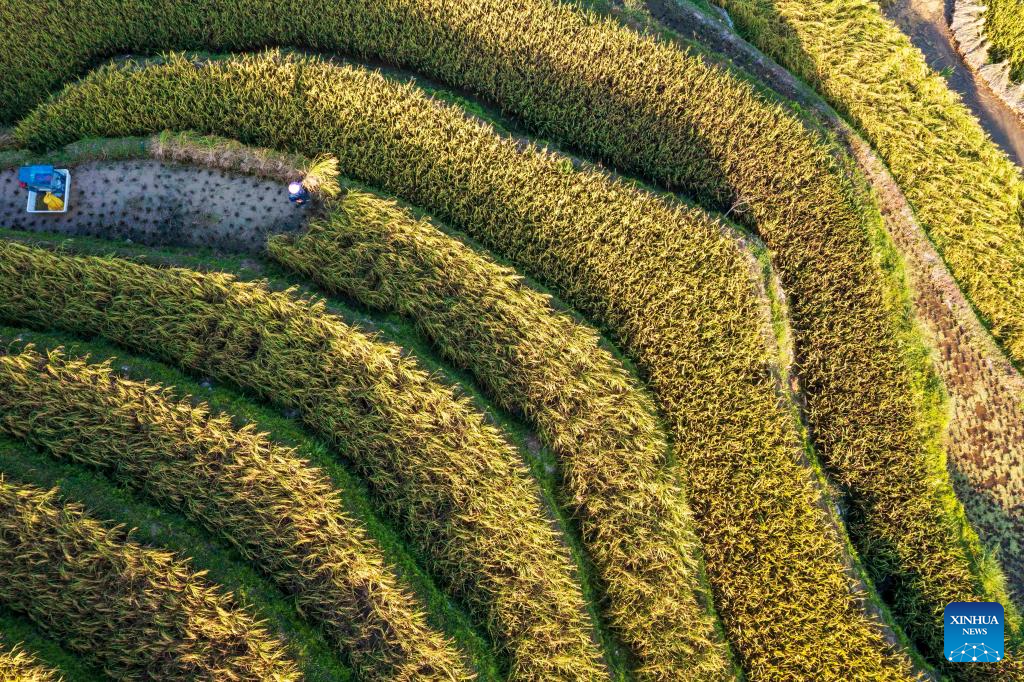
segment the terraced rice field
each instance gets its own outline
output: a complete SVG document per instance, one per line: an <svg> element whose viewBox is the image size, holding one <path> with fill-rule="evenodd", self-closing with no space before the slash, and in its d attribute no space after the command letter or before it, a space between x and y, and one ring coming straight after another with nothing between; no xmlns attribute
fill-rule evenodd
<svg viewBox="0 0 1024 682"><path fill-rule="evenodd" d="M984 34L991 44L991 59L995 62L1006 62L1009 66L1009 75L1013 82L1024 82L1024 25L1021 21L1021 17L1024 13L1024 6L1017 0L986 0L986 6Z"/></svg>
<svg viewBox="0 0 1024 682"><path fill-rule="evenodd" d="M434 0L161 3L144 0L0 1L0 238L0 680L1015 680L1024 674L1024 180L904 35L869 0L722 0L732 24L705 3ZM949 602L1000 602L1006 636L997 663L953 663L945 649L943 612ZM26 214L16 169L33 163L72 169L66 214ZM302 183L309 203L289 205L287 184Z"/></svg>

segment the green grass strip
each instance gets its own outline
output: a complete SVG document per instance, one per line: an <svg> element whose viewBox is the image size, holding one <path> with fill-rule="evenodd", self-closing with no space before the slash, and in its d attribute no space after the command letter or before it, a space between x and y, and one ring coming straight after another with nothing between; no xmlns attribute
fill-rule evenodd
<svg viewBox="0 0 1024 682"><path fill-rule="evenodd" d="M9 648L0 645L0 679L16 682L56 682L60 679L57 671L41 663L32 655L19 645Z"/></svg>
<svg viewBox="0 0 1024 682"><path fill-rule="evenodd" d="M97 669L90 666L79 657L69 652L44 634L29 620L24 616L13 613L0 605L0 643L14 649L22 649L44 667L56 672L64 682L97 682L111 679ZM0 678L4 668L0 664Z"/></svg>

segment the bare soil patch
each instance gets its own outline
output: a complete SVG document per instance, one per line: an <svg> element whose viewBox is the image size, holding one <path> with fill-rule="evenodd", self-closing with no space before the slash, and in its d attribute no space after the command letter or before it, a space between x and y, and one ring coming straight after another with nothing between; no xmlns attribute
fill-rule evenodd
<svg viewBox="0 0 1024 682"><path fill-rule="evenodd" d="M17 186L17 168L0 170L0 227L130 241L152 246L170 245L214 248L233 252L262 253L268 233L299 230L305 223L309 209L296 207L287 200L287 188L281 183L204 168L166 164L158 161L141 159L129 161L88 161L72 168L72 188L69 209L65 214L30 214L26 212L26 192Z"/></svg>

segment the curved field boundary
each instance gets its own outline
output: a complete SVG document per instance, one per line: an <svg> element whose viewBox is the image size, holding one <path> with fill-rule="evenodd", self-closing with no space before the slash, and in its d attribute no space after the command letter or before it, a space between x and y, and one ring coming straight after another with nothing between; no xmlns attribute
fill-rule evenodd
<svg viewBox="0 0 1024 682"><path fill-rule="evenodd" d="M54 503L55 492L0 481L0 600L14 610L27 613L40 627L76 651L102 664L106 672L117 679L132 679L141 675L170 680L223 679L288 681L300 679L292 663L284 658L280 643L272 639L247 614L234 608L230 599L213 590L202 577L168 553L141 547L125 539L121 531L108 529L84 515L79 506Z"/></svg>
<svg viewBox="0 0 1024 682"><path fill-rule="evenodd" d="M1006 105L1024 119L1024 83L1020 82L1023 78L1019 77L1015 80L1012 75L1014 65L1009 59L993 60L991 54L995 45L991 42L986 29L986 16L993 10L989 7L999 4L997 0L955 0L950 28L958 51L966 63ZM1024 77L1024 27L1021 31L1022 39L1019 62ZM1016 21L1024 23L1024 4L1019 3ZM1001 6L1008 6L1017 0L1011 0Z"/></svg>
<svg viewBox="0 0 1024 682"><path fill-rule="evenodd" d="M993 341L915 219L909 205L894 183L883 183L878 186L889 232L903 254L913 290L915 309L938 353L934 363L950 397L952 411L945 436L946 449L955 487L973 527L977 529L986 545L992 548L1004 568L1015 604L1024 604L1024 379ZM860 138L849 138L849 144L867 174L880 177L886 174L883 164Z"/></svg>
<svg viewBox="0 0 1024 682"><path fill-rule="evenodd" d="M455 109L363 70L271 55L198 65L176 56L165 66L106 68L21 124L19 138L41 148L81 137L176 128L235 134L255 144L288 146L309 153L330 150L339 156L342 172L394 192L461 227L522 264L603 325L630 352L650 378L673 425L694 503L718 609L746 668L767 674L843 677L853 673L900 677L906 665L883 641L876 625L861 612L856 591L843 571L843 549L817 504L819 496L803 461L800 440L777 384L761 276L727 229L704 213L635 189L600 172L574 172L571 160L503 137ZM105 97L113 91L135 93L131 99ZM162 106L139 106L148 94ZM823 645L822 637L835 637L835 646Z"/></svg>
<svg viewBox="0 0 1024 682"><path fill-rule="evenodd" d="M693 591L701 579L693 524L669 459L670 446L661 430L655 408L593 331L552 309L546 297L532 290L512 270L500 266L383 198L351 190L295 241L276 235L267 246L272 257L333 293L349 296L370 307L398 312L414 319L419 329L456 365L470 370L503 407L524 416L537 426L539 436L560 458L563 483L559 497L580 524L582 537L605 587L609 620L639 660L637 673L644 679L699 678L712 675L721 664L721 653L703 654L716 644L694 638L714 628L706 614L711 596Z"/></svg>
<svg viewBox="0 0 1024 682"><path fill-rule="evenodd" d="M344 511L328 478L286 449L275 445L251 428L234 429L225 417L211 416L206 406L173 401L159 388L118 378L107 364L92 366L51 350L45 357L28 349L15 356L0 357L0 429L45 448L50 453L114 473L118 479L181 511L227 537L244 555L251 557L297 601L300 612L322 623L365 680L467 680L471 675L449 643L427 627L422 608L413 602L359 524Z"/></svg>
<svg viewBox="0 0 1024 682"><path fill-rule="evenodd" d="M91 333L251 389L277 403L298 409L303 419L357 465L405 533L455 596L467 602L512 660L512 675L527 678L600 678L601 663L567 550L558 543L523 464L501 435L465 402L432 380L394 346L377 342L324 313L320 307L225 276L174 269L160 270L113 259L62 257L4 242L2 288L11 294L0 315L8 319ZM14 273L27 266L36 273L28 277Z"/></svg>

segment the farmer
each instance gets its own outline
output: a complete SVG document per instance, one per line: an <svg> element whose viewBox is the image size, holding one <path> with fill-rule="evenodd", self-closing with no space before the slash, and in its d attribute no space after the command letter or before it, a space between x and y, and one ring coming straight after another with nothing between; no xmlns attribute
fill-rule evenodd
<svg viewBox="0 0 1024 682"><path fill-rule="evenodd" d="M289 200L297 205L302 205L308 202L310 195L308 191L305 187L302 182L296 181L289 184L288 188L289 194Z"/></svg>

